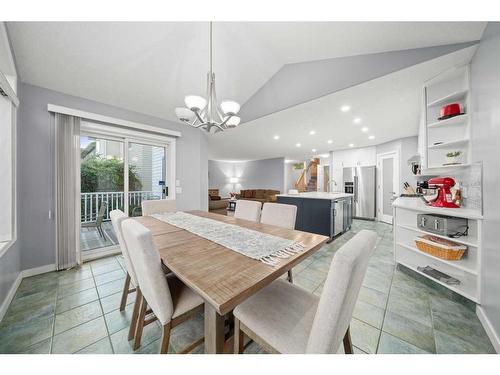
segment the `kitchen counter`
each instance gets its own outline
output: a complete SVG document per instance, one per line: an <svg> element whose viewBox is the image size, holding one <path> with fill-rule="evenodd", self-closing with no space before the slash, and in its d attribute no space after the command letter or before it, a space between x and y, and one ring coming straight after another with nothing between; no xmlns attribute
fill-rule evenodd
<svg viewBox="0 0 500 375"><path fill-rule="evenodd" d="M332 200L353 197L353 194L344 193L340 192L303 192L305 193L293 194L278 194L277 197L303 198L316 199L323 199Z"/></svg>
<svg viewBox="0 0 500 375"><path fill-rule="evenodd" d="M483 217L480 211L471 209L463 208L444 208L434 207L426 205L421 199L417 198L410 198L398 197L393 203L393 207L401 208L410 210L415 211L432 213L442 215L452 216L456 217L474 219L482 219Z"/></svg>

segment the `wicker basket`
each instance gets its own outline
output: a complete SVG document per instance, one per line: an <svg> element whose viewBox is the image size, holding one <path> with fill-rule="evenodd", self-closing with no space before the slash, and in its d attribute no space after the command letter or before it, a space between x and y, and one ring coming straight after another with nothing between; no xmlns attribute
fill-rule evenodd
<svg viewBox="0 0 500 375"><path fill-rule="evenodd" d="M425 235L415 239L416 247L421 251L441 259L448 260L460 260L465 252L467 247L448 240L433 236L429 235Z"/></svg>

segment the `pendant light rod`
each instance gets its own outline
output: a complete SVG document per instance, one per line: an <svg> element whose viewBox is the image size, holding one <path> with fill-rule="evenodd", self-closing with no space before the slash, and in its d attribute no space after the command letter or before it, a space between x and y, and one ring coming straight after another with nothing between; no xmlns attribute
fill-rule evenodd
<svg viewBox="0 0 500 375"><path fill-rule="evenodd" d="M212 61L213 57L212 48L213 50L212 46L213 42L212 41L212 21L210 21L210 25L209 28L210 32L209 33L210 37L209 44L209 53L210 69L210 73L211 75L213 70Z"/></svg>

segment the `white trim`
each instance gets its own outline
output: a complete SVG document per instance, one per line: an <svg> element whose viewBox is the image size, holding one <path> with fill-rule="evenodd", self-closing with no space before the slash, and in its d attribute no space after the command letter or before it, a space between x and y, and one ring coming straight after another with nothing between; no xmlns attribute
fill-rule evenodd
<svg viewBox="0 0 500 375"><path fill-rule="evenodd" d="M0 87L7 95L7 96L13 104L17 107L19 106L19 100L15 92L12 88L5 75L0 71Z"/></svg>
<svg viewBox="0 0 500 375"><path fill-rule="evenodd" d="M47 106L48 111L58 113L79 117L83 119L87 119L126 127L154 133L158 133L172 136L177 137L181 137L181 132L171 130L149 125L143 124L121 119L116 118L93 113L74 109L66 107L55 105L49 103Z"/></svg>
<svg viewBox="0 0 500 375"><path fill-rule="evenodd" d="M15 280L0 307L0 322L2 321L13 299L22 280L23 279L22 272L19 272Z"/></svg>
<svg viewBox="0 0 500 375"><path fill-rule="evenodd" d="M377 170L376 187L377 194L376 197L376 205L377 209L376 216L377 220L390 224L394 223L394 217L393 215L389 221L388 217L390 215L383 214L383 175L382 160L388 158L394 158L393 168L393 189L396 185L395 193L399 196L400 182L400 152L399 147L395 149L384 153L376 154L376 166ZM395 179L396 183L394 183Z"/></svg>
<svg viewBox="0 0 500 375"><path fill-rule="evenodd" d="M485 330L489 338L497 353L500 353L500 337L491 323L491 322L486 315L483 308L480 305L476 306L476 315L477 315Z"/></svg>
<svg viewBox="0 0 500 375"><path fill-rule="evenodd" d="M50 272L55 271L56 271L56 264L50 264L48 265L42 266L29 269L21 271L22 277L25 278L33 276Z"/></svg>
<svg viewBox="0 0 500 375"><path fill-rule="evenodd" d="M92 250L85 251L82 256L82 259L83 263L88 262L93 260L110 256L115 255L121 254L121 250L118 244L113 246L109 246L106 248L100 248Z"/></svg>
<svg viewBox="0 0 500 375"><path fill-rule="evenodd" d="M29 277L50 272L55 271L57 265L53 264L43 266L29 269L25 270L19 272L16 279L12 285L9 291L0 308L0 323L4 317L6 312L12 301L23 279Z"/></svg>

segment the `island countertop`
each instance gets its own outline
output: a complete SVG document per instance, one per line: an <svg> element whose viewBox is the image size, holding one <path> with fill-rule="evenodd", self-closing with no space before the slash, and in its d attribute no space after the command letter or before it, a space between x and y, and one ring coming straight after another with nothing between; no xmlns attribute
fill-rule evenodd
<svg viewBox="0 0 500 375"><path fill-rule="evenodd" d="M353 194L338 192L303 192L305 193L293 194L279 194L276 196L281 197L298 198L319 199L332 200L353 197L354 195Z"/></svg>

